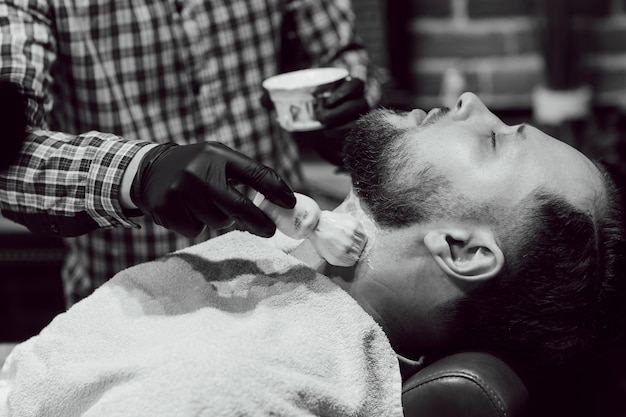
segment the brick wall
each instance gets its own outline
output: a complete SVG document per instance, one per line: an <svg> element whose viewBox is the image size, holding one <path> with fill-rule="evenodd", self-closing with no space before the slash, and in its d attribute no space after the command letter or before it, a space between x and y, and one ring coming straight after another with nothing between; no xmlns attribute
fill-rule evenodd
<svg viewBox="0 0 626 417"><path fill-rule="evenodd" d="M451 67L458 69L465 78L466 90L476 92L493 109L526 109L530 107L530 91L545 79L534 1L527 0L395 0L386 2L382 0L352 0L358 20L358 29L377 62L389 69L391 77L388 101L400 106L429 108L440 104L440 91L444 72ZM626 0L574 0L577 16L573 24L575 30L582 35L581 50L585 50L581 64L584 80L594 88L594 101L597 105L626 107Z"/></svg>

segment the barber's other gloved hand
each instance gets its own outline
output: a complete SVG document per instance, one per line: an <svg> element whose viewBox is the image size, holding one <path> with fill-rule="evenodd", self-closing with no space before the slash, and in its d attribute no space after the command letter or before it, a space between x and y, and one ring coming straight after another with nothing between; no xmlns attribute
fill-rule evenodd
<svg viewBox="0 0 626 417"><path fill-rule="evenodd" d="M262 193L267 199L284 208L294 208L296 200L291 187L273 170L218 142L205 142L189 145L164 144L151 149L142 159L131 187L131 199L145 215L149 216L155 223L187 236L197 236L206 225L216 229L227 227L235 221L251 232L266 238L274 234L276 227L271 219L234 187L239 184L245 184Z"/></svg>
<svg viewBox="0 0 626 417"><path fill-rule="evenodd" d="M324 126L324 137L314 142L314 146L320 155L337 166L343 165L341 156L344 139L358 118L369 110L369 105L365 97L365 85L362 79L348 77L327 96L317 100L315 109L316 117Z"/></svg>

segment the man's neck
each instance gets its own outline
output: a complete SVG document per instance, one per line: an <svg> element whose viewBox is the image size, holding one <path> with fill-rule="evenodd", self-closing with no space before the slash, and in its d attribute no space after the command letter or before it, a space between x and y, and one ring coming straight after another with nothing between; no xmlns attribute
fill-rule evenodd
<svg viewBox="0 0 626 417"><path fill-rule="evenodd" d="M315 250L313 246L308 240L304 240L299 246L289 254L305 263L309 267L326 276L349 293L348 289L354 278L354 267L350 268L333 266L324 260Z"/></svg>
<svg viewBox="0 0 626 417"><path fill-rule="evenodd" d="M384 330L387 330L383 317L368 303L366 297L359 297L358 282L356 272L358 266L350 267L342 267L334 266L325 261L315 250L313 246L308 240L304 240L297 248L293 250L290 254L307 264L311 268L327 277L350 295Z"/></svg>
<svg viewBox="0 0 626 417"><path fill-rule="evenodd" d="M392 336L390 333L394 327L389 323L386 322L384 311L380 311L374 306L370 304L368 296L363 292L359 282L358 265L349 268L333 266L321 258L309 241L306 240L289 254L297 258L319 273L324 275L341 288L357 302L365 312L369 314L381 327L385 332L391 341ZM421 365L420 354L406 356L406 358L412 357L413 361L418 361L413 364ZM409 359L405 360L409 362L413 362Z"/></svg>

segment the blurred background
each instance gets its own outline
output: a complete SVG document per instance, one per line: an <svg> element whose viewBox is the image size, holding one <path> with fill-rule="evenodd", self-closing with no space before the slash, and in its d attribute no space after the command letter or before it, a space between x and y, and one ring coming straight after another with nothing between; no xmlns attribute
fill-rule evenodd
<svg viewBox="0 0 626 417"><path fill-rule="evenodd" d="M511 124L527 121L576 147L591 157L606 159L626 171L626 14L626 0L352 0L357 19L357 29L386 80L383 105L396 109L429 108L449 105L464 91L473 91L505 122ZM36 333L64 308L60 276L64 247L59 239L31 235L25 229L0 218L0 343L21 341ZM599 352L546 384L539 397L543 397L533 415L551 415L558 414L598 416L626 415L626 344L622 342L605 351ZM333 207L347 192L350 179L319 158L305 141L301 145L310 192L327 208Z"/></svg>

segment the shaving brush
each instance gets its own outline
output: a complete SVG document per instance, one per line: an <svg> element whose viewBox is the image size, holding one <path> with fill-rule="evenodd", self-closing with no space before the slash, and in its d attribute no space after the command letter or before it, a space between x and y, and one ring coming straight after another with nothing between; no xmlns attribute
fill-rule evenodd
<svg viewBox="0 0 626 417"><path fill-rule="evenodd" d="M308 239L318 254L332 265L346 267L353 266L358 260L367 240L363 227L360 221L347 214L322 210L314 200L304 194L294 193L296 200L294 209L286 209L276 205L264 198L263 194L257 194L253 202L274 221L278 230L294 239Z"/></svg>

